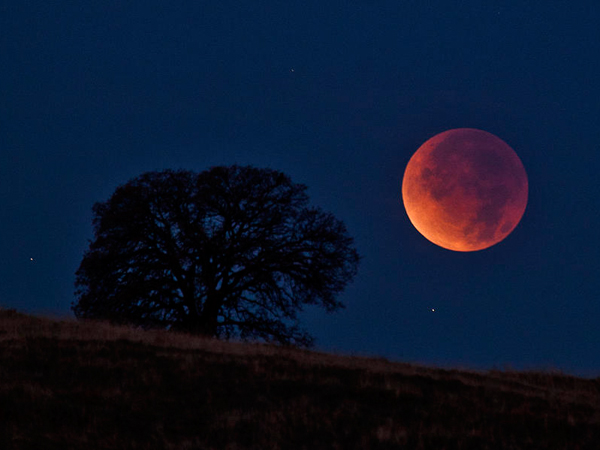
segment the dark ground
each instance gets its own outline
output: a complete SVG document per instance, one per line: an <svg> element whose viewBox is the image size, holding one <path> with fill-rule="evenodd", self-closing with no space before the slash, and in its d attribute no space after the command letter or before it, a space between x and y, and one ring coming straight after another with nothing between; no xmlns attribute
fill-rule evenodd
<svg viewBox="0 0 600 450"><path fill-rule="evenodd" d="M204 340L166 332L145 332L122 327L36 318L0 309L0 449L32 449L438 449L597 449L600 441L600 380L579 378L559 373L445 370L370 358L347 357L267 345Z"/></svg>

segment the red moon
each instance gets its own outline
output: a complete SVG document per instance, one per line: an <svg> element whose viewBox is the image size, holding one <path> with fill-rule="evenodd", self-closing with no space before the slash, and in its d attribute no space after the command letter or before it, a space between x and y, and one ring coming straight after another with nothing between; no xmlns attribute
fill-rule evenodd
<svg viewBox="0 0 600 450"><path fill-rule="evenodd" d="M410 159L405 171L402 184L402 195L406 211L411 222L420 233L431 242L449 250L465 252L485 249L505 239L515 228L523 216L528 201L528 179L522 162L511 147L495 135L478 129L460 128L446 131L436 135L425 142Z"/></svg>

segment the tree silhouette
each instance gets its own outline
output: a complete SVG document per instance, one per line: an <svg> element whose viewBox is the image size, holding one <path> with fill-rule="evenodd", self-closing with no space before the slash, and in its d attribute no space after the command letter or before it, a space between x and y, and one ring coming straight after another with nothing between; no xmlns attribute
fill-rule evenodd
<svg viewBox="0 0 600 450"><path fill-rule="evenodd" d="M313 338L299 327L297 314L305 304L319 305L332 312L344 306L335 298L355 276L360 258L343 223L319 208L309 207L304 185L292 183L288 176L275 170L250 167L230 166L212 168L204 172L176 171L148 172L117 188L108 201L93 205L94 236L76 273L76 300L71 307L78 318L106 320L149 328L167 328L206 336L252 338L304 346L312 346Z"/></svg>

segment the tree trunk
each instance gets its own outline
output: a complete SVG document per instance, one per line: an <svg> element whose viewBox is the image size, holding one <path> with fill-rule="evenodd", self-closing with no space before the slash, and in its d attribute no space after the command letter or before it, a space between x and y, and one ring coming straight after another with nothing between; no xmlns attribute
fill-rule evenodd
<svg viewBox="0 0 600 450"><path fill-rule="evenodd" d="M208 297L205 302L197 324L197 328L193 331L201 336L210 337L217 337L218 317L222 302L219 296L214 294Z"/></svg>

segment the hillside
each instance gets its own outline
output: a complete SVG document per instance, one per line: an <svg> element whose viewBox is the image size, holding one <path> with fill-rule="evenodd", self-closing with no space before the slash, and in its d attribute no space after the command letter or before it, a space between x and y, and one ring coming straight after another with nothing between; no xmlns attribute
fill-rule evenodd
<svg viewBox="0 0 600 450"><path fill-rule="evenodd" d="M38 318L0 309L0 449L394 449L600 449L600 379L589 380L555 373L444 370L371 358L347 357L260 344L229 343L158 331L146 332L125 327Z"/></svg>

